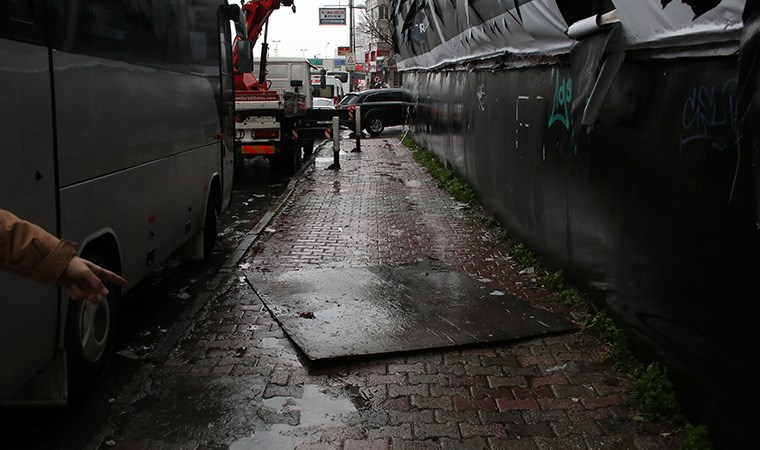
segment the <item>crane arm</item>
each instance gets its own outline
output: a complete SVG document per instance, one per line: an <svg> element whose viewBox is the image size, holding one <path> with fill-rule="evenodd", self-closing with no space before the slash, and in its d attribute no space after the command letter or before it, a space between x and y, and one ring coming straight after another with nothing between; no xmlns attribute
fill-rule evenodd
<svg viewBox="0 0 760 450"><path fill-rule="evenodd" d="M242 4L241 9L245 13L247 37L253 46L264 29L268 19L274 10L278 9L282 6L291 6L295 12L294 0L248 0ZM248 88L258 85L253 74L243 74L238 82Z"/></svg>
<svg viewBox="0 0 760 450"><path fill-rule="evenodd" d="M281 2L280 0L250 0L243 4L241 9L245 12L248 39L255 44L265 25L270 15L275 9L279 9Z"/></svg>

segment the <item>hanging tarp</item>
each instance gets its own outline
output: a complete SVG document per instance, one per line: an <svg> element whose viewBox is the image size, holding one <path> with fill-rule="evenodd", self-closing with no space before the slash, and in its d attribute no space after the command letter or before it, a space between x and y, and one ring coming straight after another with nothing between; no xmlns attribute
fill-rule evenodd
<svg viewBox="0 0 760 450"><path fill-rule="evenodd" d="M569 53L579 36L567 33L569 27L591 17L596 17L614 10L622 26L611 45L623 49L683 47L719 42L738 42L746 0L613 0L605 2L585 0L393 0L399 70L429 70L493 57L538 55L551 56Z"/></svg>
<svg viewBox="0 0 760 450"><path fill-rule="evenodd" d="M622 41L630 47L656 47L689 45L738 39L742 26L742 14L746 0L612 0L623 23Z"/></svg>
<svg viewBox="0 0 760 450"><path fill-rule="evenodd" d="M402 0L396 2L395 23L401 61L398 65L400 69L426 69L509 53L519 54L532 53L555 54L567 52L574 41L565 35L567 25L554 0L518 0L478 1L470 2L459 0Z"/></svg>

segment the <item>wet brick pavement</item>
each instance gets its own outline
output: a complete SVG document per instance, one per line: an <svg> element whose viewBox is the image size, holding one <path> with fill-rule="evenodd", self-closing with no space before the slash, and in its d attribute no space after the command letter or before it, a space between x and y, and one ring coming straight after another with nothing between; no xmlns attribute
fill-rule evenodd
<svg viewBox="0 0 760 450"><path fill-rule="evenodd" d="M394 265L437 260L545 308L570 316L573 312L551 302L551 293L531 286L527 275L521 275L493 229L482 225L438 187L398 141L400 137L387 132L379 138L364 140L362 153L341 153L341 171L324 170L333 161L330 149L323 149L314 166L306 170L283 208L238 266L206 291L209 299L199 308L170 348L159 352L114 403L108 425L95 439L93 446L121 448L350 449L457 449L678 448L679 435L663 425L644 422L622 400L631 380L606 362L607 346L583 331L510 343L353 358L309 364L285 335L242 276L243 269L266 271ZM344 140L343 148L353 148L352 141Z"/></svg>

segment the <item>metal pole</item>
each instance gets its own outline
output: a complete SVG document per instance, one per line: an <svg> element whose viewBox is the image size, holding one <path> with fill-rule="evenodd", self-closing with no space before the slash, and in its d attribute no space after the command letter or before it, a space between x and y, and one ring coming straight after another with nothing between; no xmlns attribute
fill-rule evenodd
<svg viewBox="0 0 760 450"><path fill-rule="evenodd" d="M355 43L354 22L354 0L349 0L349 5L350 13L349 17L350 23L350 51L356 59ZM349 93L354 91L354 75L355 67L349 70ZM346 69L348 70L348 66Z"/></svg>
<svg viewBox="0 0 760 450"><path fill-rule="evenodd" d="M334 161L332 167L335 171L340 169L340 160L339 156L340 150L340 138L339 117L333 117L332 130L333 128L333 143Z"/></svg>
<svg viewBox="0 0 760 450"><path fill-rule="evenodd" d="M350 43L350 52L353 53L355 52L354 31L354 1L350 0L349 3L350 15L349 15L350 37L349 35Z"/></svg>
<svg viewBox="0 0 760 450"><path fill-rule="evenodd" d="M361 106L357 104L355 111L355 131L356 147L351 152L361 152L361 137L362 133L361 120Z"/></svg>

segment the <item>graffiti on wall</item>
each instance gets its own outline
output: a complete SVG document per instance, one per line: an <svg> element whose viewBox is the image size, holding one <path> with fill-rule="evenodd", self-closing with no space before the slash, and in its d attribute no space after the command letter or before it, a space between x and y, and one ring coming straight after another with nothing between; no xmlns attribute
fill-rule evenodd
<svg viewBox="0 0 760 450"><path fill-rule="evenodd" d="M559 122L566 130L570 130L570 105L572 101L572 79L566 79L558 75L556 80L551 112L548 122L548 126L550 127L555 123Z"/></svg>
<svg viewBox="0 0 760 450"><path fill-rule="evenodd" d="M701 85L693 88L689 96L685 99L682 114L682 122L681 145L696 142L705 142L711 149L722 152L735 148L738 143L741 134L735 113L735 96L737 84L737 79L731 79L723 84Z"/></svg>

